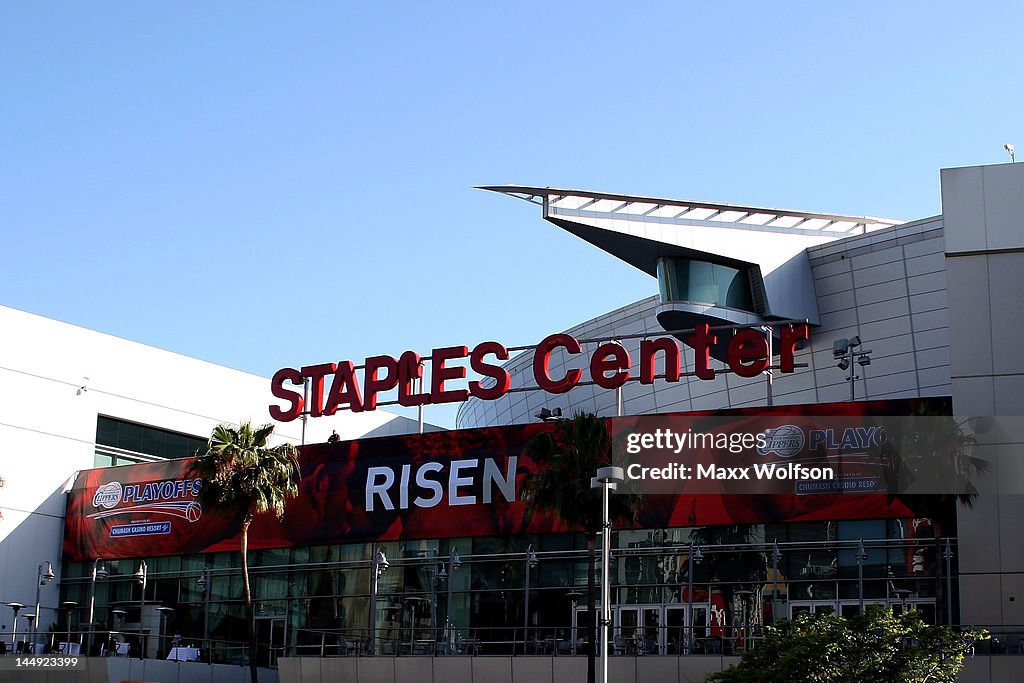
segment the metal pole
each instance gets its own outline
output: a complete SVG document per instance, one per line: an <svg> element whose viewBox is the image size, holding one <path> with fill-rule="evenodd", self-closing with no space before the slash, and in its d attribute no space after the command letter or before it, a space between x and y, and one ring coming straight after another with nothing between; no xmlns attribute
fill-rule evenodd
<svg viewBox="0 0 1024 683"><path fill-rule="evenodd" d="M850 377L849 376L850 385L850 401L855 403L855 384L856 378L854 370L855 369L854 360L854 347L850 344L849 349ZM861 609L861 613L863 613L863 606Z"/></svg>
<svg viewBox="0 0 1024 683"><path fill-rule="evenodd" d="M423 435L424 425L424 404L420 403L418 406L418 433ZM420 375L418 381L418 391L421 395L423 392L423 368L421 362L420 367Z"/></svg>
<svg viewBox="0 0 1024 683"><path fill-rule="evenodd" d="M205 581L204 592L204 624L203 647L207 655L208 662L212 663L212 656L209 640L209 613L210 601L212 590L212 576L208 567L204 567L202 575Z"/></svg>
<svg viewBox="0 0 1024 683"><path fill-rule="evenodd" d="M98 566L102 558L95 558L91 578L91 584L89 610L88 614L89 630L89 635L85 655L90 657L92 649L94 634L94 619L95 597L96 583L98 576Z"/></svg>
<svg viewBox="0 0 1024 683"><path fill-rule="evenodd" d="M310 378L306 377L303 381L304 389L303 408L301 414L302 425L301 440L301 445L305 446L306 434L306 429L309 411L308 407L310 386Z"/></svg>
<svg viewBox="0 0 1024 683"><path fill-rule="evenodd" d="M35 617L33 622L33 627L31 641L31 654L35 654L35 646L38 638L41 620L40 607L40 592L41 586L49 582L53 577L51 563L47 561L38 565L37 574L35 604ZM48 570L44 576L43 570L45 564Z"/></svg>
<svg viewBox="0 0 1024 683"><path fill-rule="evenodd" d="M375 654L377 601L379 582L379 578L383 572L387 570L389 566L387 559L383 552L383 548L378 548L375 553L371 562L371 600L369 622L368 650L371 655Z"/></svg>
<svg viewBox="0 0 1024 683"><path fill-rule="evenodd" d="M691 539L688 560L688 575L687 598L687 615L689 624L689 630L686 641L688 651L692 650L694 626L693 621L693 585L694 563L694 543Z"/></svg>
<svg viewBox="0 0 1024 683"><path fill-rule="evenodd" d="M452 587L455 569L454 563L449 561L449 574L447 584L446 617L444 634L445 642L445 654L451 654L453 650L453 634L451 613L452 609Z"/></svg>
<svg viewBox="0 0 1024 683"><path fill-rule="evenodd" d="M610 575L609 567L610 561L610 555L611 527L609 511L609 494L611 483L606 480L602 482L602 514L603 512L602 556L601 634L601 683L608 683L608 645L609 635L608 626L611 619L610 608L610 587L609 583Z"/></svg>
<svg viewBox="0 0 1024 683"><path fill-rule="evenodd" d="M437 560L436 554L434 557L434 577L432 583L432 592L430 621L430 628L429 639L435 644L431 653L432 657L436 652L437 628L437 591L439 582L442 580L442 573L446 571L444 563Z"/></svg>
<svg viewBox="0 0 1024 683"><path fill-rule="evenodd" d="M140 619L139 622L139 636L141 648L141 659L146 659L146 640L143 627L145 600L145 592L147 584L147 580L148 568L146 562L142 559L137 575L141 577Z"/></svg>
<svg viewBox="0 0 1024 683"><path fill-rule="evenodd" d="M524 644L523 655L529 654L527 650L528 646L529 611L530 593L530 580L531 564L532 544L528 546L526 557L525 582L524 615Z"/></svg>
<svg viewBox="0 0 1024 683"><path fill-rule="evenodd" d="M864 612L863 567L863 563L867 558L862 539L860 539L857 553L858 577L859 612L862 616Z"/></svg>
<svg viewBox="0 0 1024 683"><path fill-rule="evenodd" d="M773 624L777 618L776 612L778 604L778 568L781 557L777 539L773 540L773 551L772 555L773 563L773 584L772 607L772 618Z"/></svg>
<svg viewBox="0 0 1024 683"><path fill-rule="evenodd" d="M71 655L71 622L73 609L77 606L77 602L71 601L65 601L64 605L67 610L67 641L66 639L67 646L66 651L62 654Z"/></svg>
<svg viewBox="0 0 1024 683"><path fill-rule="evenodd" d="M951 547L951 541L948 537L946 538L944 555L946 571L946 595L947 625L953 625L952 599L952 588L951 561L953 554Z"/></svg>
<svg viewBox="0 0 1024 683"><path fill-rule="evenodd" d="M768 349L768 365L765 372L766 376L766 403L768 407L773 406L773 373L772 369L773 349L773 332L771 326L766 326L761 329L766 333Z"/></svg>
<svg viewBox="0 0 1024 683"><path fill-rule="evenodd" d="M12 644L11 651L16 653L16 638L17 630L18 612L25 606L19 603L7 603L12 608L14 616L12 631Z"/></svg>

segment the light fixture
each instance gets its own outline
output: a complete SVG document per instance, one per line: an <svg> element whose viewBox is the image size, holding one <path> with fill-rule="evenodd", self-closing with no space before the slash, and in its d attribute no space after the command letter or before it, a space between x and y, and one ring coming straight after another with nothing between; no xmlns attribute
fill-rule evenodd
<svg viewBox="0 0 1024 683"><path fill-rule="evenodd" d="M861 367L865 367L871 364L872 360L870 356L871 350L860 348L862 342L858 334L848 339L841 339L833 341L833 354L837 362L837 367L844 371L849 371L845 381L850 382L850 401L855 401L855 381L861 377L855 374L854 362Z"/></svg>
<svg viewBox="0 0 1024 683"><path fill-rule="evenodd" d="M527 551L527 560L528 566L532 569L536 568L539 563L538 557L536 553L533 549L533 545L529 544Z"/></svg>
<svg viewBox="0 0 1024 683"><path fill-rule="evenodd" d="M591 488L601 488L602 499L601 598L601 612L599 622L600 630L601 682L608 683L608 668L609 630L612 619L611 605L610 568L612 524L610 514L609 496L611 491L617 490L618 486L625 482L625 473L622 467L608 466L597 469L596 476L591 479Z"/></svg>
<svg viewBox="0 0 1024 683"><path fill-rule="evenodd" d="M699 565L702 561L704 556L700 546L696 546L693 555L693 561Z"/></svg>
<svg viewBox="0 0 1024 683"><path fill-rule="evenodd" d="M458 570L461 566L461 559L458 552L457 547L453 547L450 554L450 563L453 570Z"/></svg>
<svg viewBox="0 0 1024 683"><path fill-rule="evenodd" d="M547 422L552 421L556 421L562 419L562 413L561 408L556 407L553 410L543 406L535 416L539 420Z"/></svg>
<svg viewBox="0 0 1024 683"><path fill-rule="evenodd" d="M1008 143L1003 145L1004 150L1009 154L1011 160L1011 164L1015 162L1015 145L1011 143Z"/></svg>

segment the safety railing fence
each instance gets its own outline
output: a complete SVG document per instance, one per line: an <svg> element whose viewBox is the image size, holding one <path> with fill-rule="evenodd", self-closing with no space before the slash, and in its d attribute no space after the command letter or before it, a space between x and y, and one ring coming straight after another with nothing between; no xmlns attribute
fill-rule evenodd
<svg viewBox="0 0 1024 683"><path fill-rule="evenodd" d="M554 657L587 655L591 649L587 628L535 626L524 635L523 628L425 629L407 629L397 633L378 632L373 638L367 630L296 629L287 643L256 643L257 666L275 667L280 657L366 657L529 656ZM245 665L249 664L249 646L247 641L212 639L204 645L201 639L131 633L67 631L39 634L33 648L29 639L0 639L0 656L49 655L147 658L187 662ZM742 627L641 625L629 627L616 625L611 629L608 642L609 657L675 656L679 657L736 656L759 646L764 637L764 627ZM1024 625L999 625L986 628L992 636L969 645L968 655L1024 656ZM87 645L91 634L93 638L92 650Z"/></svg>

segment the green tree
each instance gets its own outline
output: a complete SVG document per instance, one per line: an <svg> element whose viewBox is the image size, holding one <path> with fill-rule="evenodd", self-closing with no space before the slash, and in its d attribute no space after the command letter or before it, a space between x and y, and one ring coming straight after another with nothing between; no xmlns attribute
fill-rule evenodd
<svg viewBox="0 0 1024 683"><path fill-rule="evenodd" d="M275 427L268 424L255 429L247 421L237 429L221 424L214 429L206 452L191 465L189 474L202 479L203 484L198 495L198 501L205 509L219 513L236 521L240 526L240 549L242 565L244 599L246 604L249 658L252 683L258 682L256 655L255 626L247 557L249 528L256 514L271 512L279 519L283 517L286 500L298 493L299 467L296 448L288 443L270 447L269 440Z"/></svg>
<svg viewBox="0 0 1024 683"><path fill-rule="evenodd" d="M765 629L765 636L755 648L744 653L740 662L724 671L712 674L704 680L709 683L953 683L962 667L964 657L974 642L989 637L984 630L926 625L915 610L895 616L890 608L872 604L866 614L845 618L830 614L801 615L795 620L783 620Z"/></svg>
<svg viewBox="0 0 1024 683"><path fill-rule="evenodd" d="M611 441L605 419L589 413L575 413L571 419L558 420L555 431L538 434L527 443L526 450L541 464L541 469L525 481L523 496L528 502L528 513L553 513L569 527L584 532L588 554L587 594L588 598L588 683L595 682L596 622L595 596L596 536L602 523L600 490L591 488L591 481L598 469L611 464ZM617 494L610 498L610 516L614 521L634 523L639 513L641 498L636 494Z"/></svg>

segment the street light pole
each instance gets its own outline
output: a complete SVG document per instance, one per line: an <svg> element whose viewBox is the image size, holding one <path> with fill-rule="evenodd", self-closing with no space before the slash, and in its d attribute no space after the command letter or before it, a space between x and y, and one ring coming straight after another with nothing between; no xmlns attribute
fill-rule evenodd
<svg viewBox="0 0 1024 683"><path fill-rule="evenodd" d="M951 626L953 622L952 601L952 588L951 561L953 557L953 552L951 548L951 540L947 537L945 543L945 549L943 555L945 560L946 578L946 602L947 624Z"/></svg>
<svg viewBox="0 0 1024 683"><path fill-rule="evenodd" d="M461 567L461 559L458 552L457 547L453 547L450 552L449 559L450 572L448 577L447 586L446 616L445 633L444 632L446 653L452 653L454 644L453 639L454 624L451 616L452 610L452 605L454 573Z"/></svg>
<svg viewBox="0 0 1024 683"><path fill-rule="evenodd" d="M96 581L108 577L108 572L101 558L96 558L92 569L90 589L90 598L88 618L89 624L89 635L86 648L85 656L91 656L94 634L95 601Z"/></svg>
<svg viewBox="0 0 1024 683"><path fill-rule="evenodd" d="M371 600L369 620L368 651L370 655L375 654L376 620L377 606L378 582L380 577L389 567L389 563L383 551L383 548L378 548L371 562Z"/></svg>
<svg viewBox="0 0 1024 683"><path fill-rule="evenodd" d="M35 654L35 647L41 622L40 607L40 590L42 586L46 585L55 578L50 561L39 564L37 572L37 580L35 602L35 612L34 629L32 633L32 652L29 654ZM43 571L45 565L46 571Z"/></svg>
<svg viewBox="0 0 1024 683"><path fill-rule="evenodd" d="M863 573L863 566L868 557L864 548L863 539L860 538L856 557L858 568L858 584L859 606L859 614L864 615L864 596Z"/></svg>
<svg viewBox="0 0 1024 683"><path fill-rule="evenodd" d="M134 575L135 580L140 584L141 588L139 627L139 637L141 649L141 659L146 659L146 641L143 624L144 620L145 600L145 593L147 585L148 573L148 567L145 560L141 560L139 568Z"/></svg>
<svg viewBox="0 0 1024 683"><path fill-rule="evenodd" d="M203 648L207 656L208 661L213 661L210 659L209 632L209 605L212 588L212 579L209 567L204 567L201 575L195 584L204 591L204 617Z"/></svg>
<svg viewBox="0 0 1024 683"><path fill-rule="evenodd" d="M62 603L62 606L66 608L67 612L67 631L66 650L61 654L70 655L71 653L71 630L72 615L74 608L78 606L78 602L69 600Z"/></svg>
<svg viewBox="0 0 1024 683"><path fill-rule="evenodd" d="M537 567L538 563L538 558L533 549L533 545L531 544L527 547L526 558L525 581L524 616L524 646L523 655L528 654L527 650L528 646L529 614L530 592L530 581L531 569Z"/></svg>
<svg viewBox="0 0 1024 683"><path fill-rule="evenodd" d="M687 602L688 610L689 632L687 636L688 650L692 650L694 639L693 600L693 586L694 570L695 564L699 564L703 558L703 554L700 547L690 540L690 550L688 558L688 571Z"/></svg>
<svg viewBox="0 0 1024 683"><path fill-rule="evenodd" d="M440 583L448 579L448 574L444 561L438 561L436 555L434 556L435 568L434 578L432 582L431 623L429 638L433 645L433 649L432 656L436 654L438 612L437 605L437 594Z"/></svg>
<svg viewBox="0 0 1024 683"><path fill-rule="evenodd" d="M610 602L611 598L610 585L611 525L609 499L610 491L615 489L626 480L623 468L619 467L602 467L597 470L596 477L592 478L591 483L592 488L602 488L602 569L600 633L601 643L601 672L600 683L608 683L608 652L609 628L611 621L611 613Z"/></svg>
<svg viewBox="0 0 1024 683"><path fill-rule="evenodd" d="M773 584L772 607L772 619L773 624L777 618L776 612L778 604L778 583L779 565L781 558L781 552L776 538L773 542L772 560L773 562Z"/></svg>

